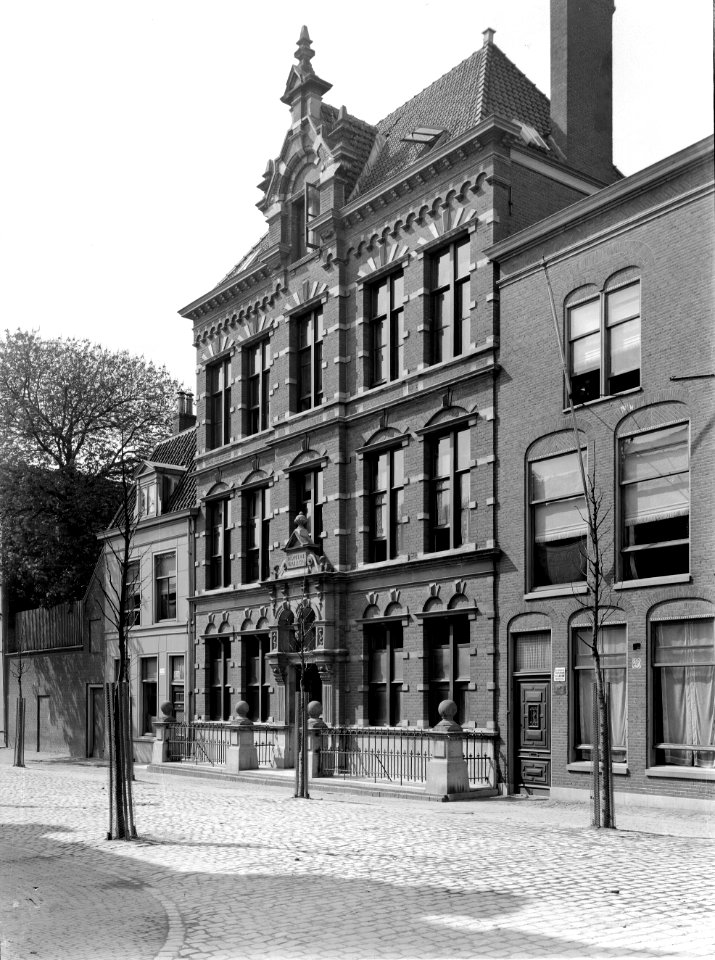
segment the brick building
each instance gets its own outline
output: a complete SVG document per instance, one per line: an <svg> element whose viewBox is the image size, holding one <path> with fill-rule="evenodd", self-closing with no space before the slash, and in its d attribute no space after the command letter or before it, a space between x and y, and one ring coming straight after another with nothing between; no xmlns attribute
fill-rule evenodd
<svg viewBox="0 0 715 960"><path fill-rule="evenodd" d="M188 597L194 592L194 536L196 489L192 468L196 447L196 435L192 397L179 393L173 435L160 443L137 470L131 500L131 558L128 570L128 643L130 692L132 703L132 732L135 760L149 763L154 739L153 723L163 702L171 702L177 720L191 714L192 705L187 694L190 690L191 641ZM122 526L117 526L105 532L105 591L108 598L115 598L120 585L120 569L116 558L122 556ZM119 662L117 616L109 599L106 605L105 636L106 678L117 679Z"/></svg>
<svg viewBox="0 0 715 960"><path fill-rule="evenodd" d="M279 154L268 163L260 186L268 231L219 284L179 312L193 323L197 360L197 517L194 664L195 714L223 720L240 697L250 702L252 718L291 724L298 670L294 624L301 617L311 636L306 682L329 723L426 726L435 723L440 700L455 699L461 724L505 734L497 610L500 545L497 535L497 464L509 424L496 420L500 341L495 266L484 253L494 243L598 191L621 177L611 163L611 0L577 6L556 0L552 4L552 104L494 44L494 30L485 30L482 48L374 126L323 100L332 87L313 71L311 42L304 27L282 100L290 111L290 125Z"/></svg>
<svg viewBox="0 0 715 960"><path fill-rule="evenodd" d="M711 137L597 193L495 245L486 253L500 268L500 339L497 411L500 427L498 467L498 540L502 553L498 585L500 728L509 747L509 780L514 789L551 787L552 797L588 797L591 764L590 689L592 678L588 621L579 603L587 597L582 552L586 531L583 495L547 283L552 285L559 335L565 347L583 456L603 501L605 522L601 544L609 574L608 616L603 637L605 675L610 684L617 800L653 795L680 803L712 798L715 776L714 503L712 267L713 257L713 145Z"/></svg>

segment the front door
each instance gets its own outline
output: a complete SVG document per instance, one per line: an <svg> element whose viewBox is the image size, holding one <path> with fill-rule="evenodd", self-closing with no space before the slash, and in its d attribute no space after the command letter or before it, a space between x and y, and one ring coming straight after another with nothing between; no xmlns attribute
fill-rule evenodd
<svg viewBox="0 0 715 960"><path fill-rule="evenodd" d="M47 750L50 742L50 700L49 695L37 695L37 751Z"/></svg>
<svg viewBox="0 0 715 960"><path fill-rule="evenodd" d="M88 757L103 758L104 754L104 689L99 686L91 686L88 691L89 695L88 740L88 748L87 753Z"/></svg>
<svg viewBox="0 0 715 960"><path fill-rule="evenodd" d="M518 728L517 785L522 792L546 792L550 786L550 680L516 680L516 693L518 705Z"/></svg>

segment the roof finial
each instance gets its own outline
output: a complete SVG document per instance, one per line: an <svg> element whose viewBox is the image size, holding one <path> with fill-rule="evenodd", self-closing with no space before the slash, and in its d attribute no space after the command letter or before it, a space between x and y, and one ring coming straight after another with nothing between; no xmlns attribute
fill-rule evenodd
<svg viewBox="0 0 715 960"><path fill-rule="evenodd" d="M493 42L494 35L496 31L492 28L488 28L483 31L484 45L491 45Z"/></svg>
<svg viewBox="0 0 715 960"><path fill-rule="evenodd" d="M304 25L301 29L300 35L295 53L295 57L299 64L301 71L306 74L310 74L314 73L310 60L314 57L315 53L311 48L311 41L309 36L307 27Z"/></svg>

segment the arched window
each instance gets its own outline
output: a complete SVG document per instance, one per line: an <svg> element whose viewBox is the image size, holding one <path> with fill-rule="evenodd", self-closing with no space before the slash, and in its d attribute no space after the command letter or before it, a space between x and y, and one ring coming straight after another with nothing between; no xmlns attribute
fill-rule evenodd
<svg viewBox="0 0 715 960"><path fill-rule="evenodd" d="M574 292L566 301L566 320L570 377L574 404L583 403L638 387L640 383L641 351L641 309L640 282L634 267L610 277L601 293L591 286Z"/></svg>
<svg viewBox="0 0 715 960"><path fill-rule="evenodd" d="M690 485L689 462L689 423L685 422L661 424L673 405L661 406L662 416L642 411L638 419L633 414L623 422L618 431L620 534L620 576L622 580L638 580L689 573ZM676 404L673 413L682 415L684 411Z"/></svg>

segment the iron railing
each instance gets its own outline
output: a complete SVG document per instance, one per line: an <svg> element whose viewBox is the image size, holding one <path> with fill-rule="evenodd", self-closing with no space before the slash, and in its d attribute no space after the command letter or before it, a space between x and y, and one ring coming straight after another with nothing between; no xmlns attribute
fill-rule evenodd
<svg viewBox="0 0 715 960"><path fill-rule="evenodd" d="M168 731L168 746L169 760L213 765L225 763L229 741L229 728L221 722L192 721L194 722L171 722Z"/></svg>
<svg viewBox="0 0 715 960"><path fill-rule="evenodd" d="M393 728L332 727L324 730L321 737L320 775L391 782L398 784L408 783L421 784L427 780L427 767L437 741L444 738L444 734L424 729ZM495 768L493 753L493 735L481 731L463 730L461 734L463 753L466 761L470 786L496 787Z"/></svg>
<svg viewBox="0 0 715 960"><path fill-rule="evenodd" d="M429 734L423 729L395 728L332 727L324 730L321 736L320 763L321 776L336 776L387 781L401 784L405 782L420 783L426 780L427 764L429 756Z"/></svg>
<svg viewBox="0 0 715 960"><path fill-rule="evenodd" d="M496 734L489 735L477 730L462 729L462 736L463 753L467 764L469 785L475 787L479 786L496 787L496 771L494 753Z"/></svg>
<svg viewBox="0 0 715 960"><path fill-rule="evenodd" d="M420 728L339 726L324 728L320 735L320 776L381 781L397 784L425 784L427 777L427 767L436 743L446 736L438 731ZM230 726L221 722L194 721L170 723L168 731L169 760L217 765L226 763ZM467 765L469 785L473 787L496 787L495 734L488 731L463 729L460 734L463 752ZM253 741L257 751L259 767L276 768L276 754L281 745L280 735L289 739L289 729L282 725L261 723L253 725Z"/></svg>
<svg viewBox="0 0 715 960"><path fill-rule="evenodd" d="M278 726L265 723L256 723L253 728L254 736L254 745L257 751L259 767L266 767L275 768L276 764L275 759L276 749L279 745L278 736L279 731L283 732L286 730L285 726Z"/></svg>

